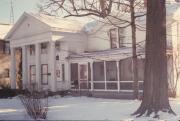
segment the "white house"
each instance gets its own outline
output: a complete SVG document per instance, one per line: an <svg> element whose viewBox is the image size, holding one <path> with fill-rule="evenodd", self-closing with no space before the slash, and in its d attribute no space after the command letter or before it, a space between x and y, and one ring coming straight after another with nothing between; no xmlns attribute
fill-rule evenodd
<svg viewBox="0 0 180 121"><path fill-rule="evenodd" d="M116 95L128 92L132 92L133 87L132 74L132 63L131 58L132 54L131 41L129 29L122 29L100 23L93 23L85 25L74 20L62 19L52 17L45 15L24 13L7 35L6 39L10 40L11 54L11 67L10 72L11 84L11 88L16 88L16 68L15 49L21 48L22 52L22 72L23 88L28 88L31 84L35 84L38 90L45 90L49 89L54 92L64 90L79 90L82 92L88 91L95 95L101 94L105 95L110 93ZM144 50L145 32L137 31L137 41L141 46L137 48L138 58L138 76L140 89L142 91L144 66ZM168 23L167 21L168 34L171 35L175 33L174 25L180 22L179 18L180 14L179 10L174 11L172 14L168 15ZM168 44L170 56L169 63L172 63L172 49L178 48L176 43L179 39L173 36L168 36ZM171 73L170 79L175 78L175 71L168 71ZM172 65L169 64L169 70L171 70ZM88 26L92 26L90 30ZM179 34L179 30L175 32ZM176 28L179 29L180 25Z"/></svg>

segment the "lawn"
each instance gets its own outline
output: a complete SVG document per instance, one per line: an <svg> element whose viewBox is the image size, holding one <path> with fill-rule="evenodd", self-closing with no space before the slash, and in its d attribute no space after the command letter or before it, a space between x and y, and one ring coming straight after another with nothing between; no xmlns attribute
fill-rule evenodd
<svg viewBox="0 0 180 121"><path fill-rule="evenodd" d="M164 113L160 113L160 119L155 119L151 117L144 117L137 118L131 115L138 107L140 105L140 101L134 100L126 100L110 99L106 99L87 97L73 97L69 96L63 97L55 96L49 98L49 109L47 119L52 120L103 120L134 121L178 121L180 118L180 99L170 99L171 105L173 109L176 113L177 114L176 116L170 115ZM3 120L3 119L10 120L26 120L30 119L28 115L26 114L25 110L18 97L15 97L11 99L0 99L0 119Z"/></svg>

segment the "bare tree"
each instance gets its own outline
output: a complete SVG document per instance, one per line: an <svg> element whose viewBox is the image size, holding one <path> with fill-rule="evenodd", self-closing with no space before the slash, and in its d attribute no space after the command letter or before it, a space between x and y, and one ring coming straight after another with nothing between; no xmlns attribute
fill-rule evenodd
<svg viewBox="0 0 180 121"><path fill-rule="evenodd" d="M40 11L46 14L51 15L58 15L63 13L64 11L64 17L69 17L73 16L77 17L92 16L98 17L106 19L105 23L106 22L107 22L111 25L121 28L131 27L132 38L132 42L133 66L133 77L134 85L133 83L134 91L134 98L138 99L139 97L139 90L137 62L136 45L136 29L142 30L145 28L136 23L136 18L143 17L146 13L145 14L144 2L141 0L45 0L43 6L40 6ZM126 16L124 19L118 16ZM113 21L118 21L117 23Z"/></svg>
<svg viewBox="0 0 180 121"><path fill-rule="evenodd" d="M158 111L166 111L174 114L169 104L168 95L168 91L167 68L166 45L166 15L165 0L147 0L147 10L146 29L147 27L146 34L146 46L145 57L146 55L145 64L145 74L143 95L142 102L139 108L134 114L140 116L147 112L147 115L149 115L153 112L155 112L155 117L158 117ZM47 13L51 14L61 10L67 13L66 17L73 16L80 17L93 15L98 17L105 18L111 17L120 21L119 27L126 27L131 25L132 31L132 44L136 43L136 39L135 36L136 30L139 26L134 21L135 18L143 16L141 10L137 16L135 13L137 9L133 8L139 5L137 4L142 2L142 0L137 1L133 0L88 0L90 1L84 0L76 0L76 2L73 0L48 0L47 4L42 8L50 11ZM112 15L114 9L114 5L118 6L119 12L125 5L125 14L128 10L132 19L128 20ZM133 87L138 87L136 78L137 74L137 69L135 66L133 70L134 72L134 81L136 85ZM135 51L136 48L133 44L133 59L135 60L133 65L136 66L136 59L137 57ZM137 93L135 89L135 96L137 96L136 93ZM112 25L115 24L111 21ZM121 26L125 24L127 26ZM70 3L65 3L68 1Z"/></svg>
<svg viewBox="0 0 180 121"><path fill-rule="evenodd" d="M146 40L145 61L145 76L144 83L143 98L140 106L134 114L140 116L146 113L149 116L152 112L156 112L154 117L159 117L158 112L160 111L167 112L175 114L172 110L170 104L169 105L168 92L168 87L167 70L167 66L166 45L166 11L165 0L148 0L147 3L147 18L146 22L147 27L146 36Z"/></svg>

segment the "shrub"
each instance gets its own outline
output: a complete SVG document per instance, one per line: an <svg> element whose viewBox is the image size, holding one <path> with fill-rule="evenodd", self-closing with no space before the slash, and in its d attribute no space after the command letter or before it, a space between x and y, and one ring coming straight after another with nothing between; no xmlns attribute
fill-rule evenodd
<svg viewBox="0 0 180 121"><path fill-rule="evenodd" d="M48 106L48 94L45 92L39 92L33 89L32 91L29 91L23 95L20 95L19 97L22 103L25 108L28 115L32 118L36 120L42 119L46 119L47 118Z"/></svg>

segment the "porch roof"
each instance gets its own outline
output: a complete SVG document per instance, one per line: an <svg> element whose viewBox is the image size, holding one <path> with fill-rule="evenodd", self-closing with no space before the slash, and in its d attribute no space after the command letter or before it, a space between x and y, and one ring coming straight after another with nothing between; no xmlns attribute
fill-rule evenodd
<svg viewBox="0 0 180 121"><path fill-rule="evenodd" d="M112 49L100 51L89 52L81 53L70 53L70 55L66 58L70 60L74 60L81 59L79 60L86 59L97 60L112 59L124 59L130 57L132 57L132 48L127 47L124 47L120 48ZM140 48L142 49L138 48L137 51L137 55L140 56L144 56L144 49Z"/></svg>

